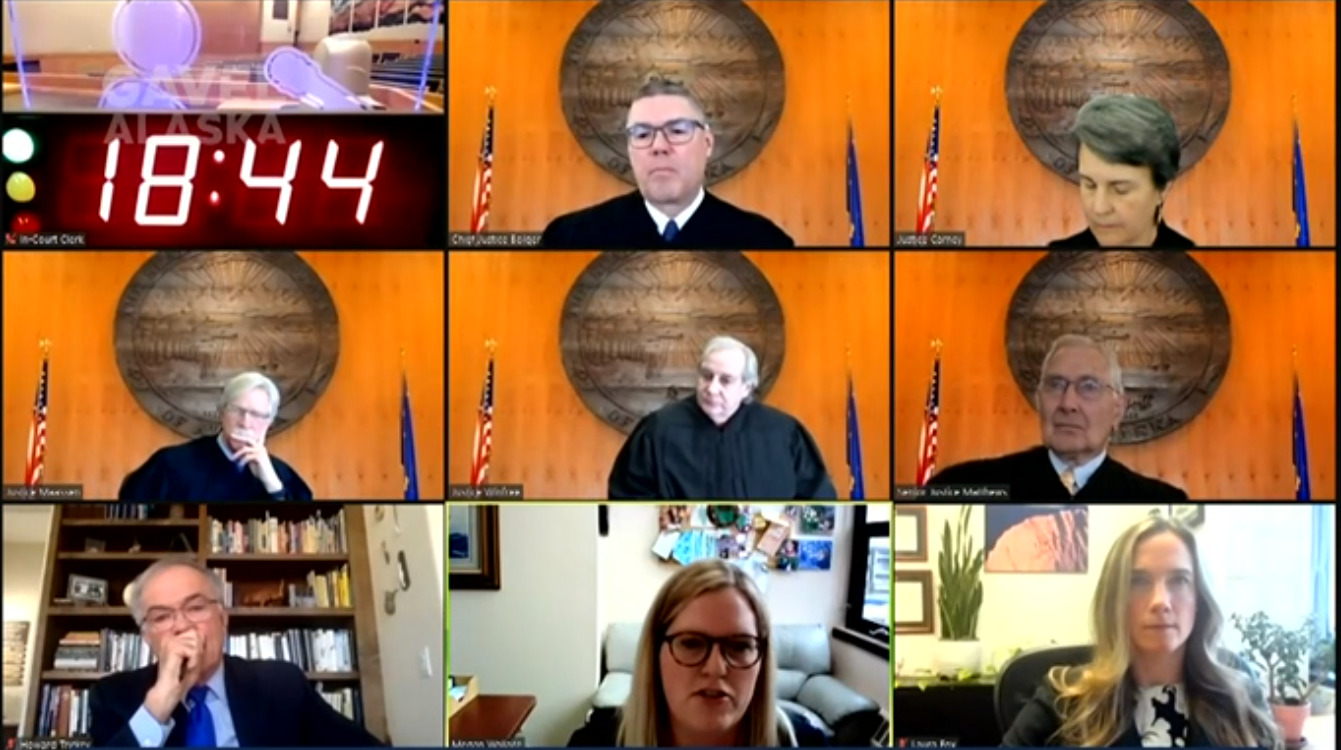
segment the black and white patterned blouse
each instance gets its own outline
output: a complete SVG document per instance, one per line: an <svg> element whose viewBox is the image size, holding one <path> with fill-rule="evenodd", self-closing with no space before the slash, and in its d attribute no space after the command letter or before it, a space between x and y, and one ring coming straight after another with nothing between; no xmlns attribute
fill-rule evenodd
<svg viewBox="0 0 1341 750"><path fill-rule="evenodd" d="M1138 688L1137 702L1134 713L1135 724L1143 747L1187 747L1189 732L1189 716L1186 704L1184 685L1178 684Z"/></svg>

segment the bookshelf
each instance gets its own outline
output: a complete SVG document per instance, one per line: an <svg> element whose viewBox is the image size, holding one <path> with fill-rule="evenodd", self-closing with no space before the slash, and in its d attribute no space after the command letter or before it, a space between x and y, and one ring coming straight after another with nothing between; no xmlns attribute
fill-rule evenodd
<svg viewBox="0 0 1341 750"><path fill-rule="evenodd" d="M308 679L340 710L344 709L381 740L389 742L376 625L375 601L362 506L333 503L303 504L267 503L180 504L143 506L80 503L55 506L44 571L32 571L44 577L36 623L35 678L30 685L22 735L37 736L52 695L63 695L77 724L84 692L118 665L131 670L149 662L148 644L141 644L124 589L153 562L168 555L185 555L223 574L231 596L228 611L229 654L252 658L282 658L302 664ZM294 546L283 552L256 552L240 545L215 551L214 544L238 538L271 537L272 549L300 534L314 540L320 527L326 529L325 540L344 551ZM107 581L106 605L67 601L71 575ZM83 736L67 722L42 736ZM312 575L332 579L320 597L314 597ZM107 518L108 513L129 511L147 517ZM65 668L56 668L58 648ZM274 536L277 526L293 532ZM275 523L256 524L268 515ZM91 669L89 654L98 654Z"/></svg>

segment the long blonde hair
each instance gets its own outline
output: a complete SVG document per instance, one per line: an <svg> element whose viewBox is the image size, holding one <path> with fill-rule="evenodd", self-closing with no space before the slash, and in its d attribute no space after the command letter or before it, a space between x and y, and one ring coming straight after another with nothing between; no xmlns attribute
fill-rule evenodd
<svg viewBox="0 0 1341 750"><path fill-rule="evenodd" d="M1095 644L1092 662L1080 667L1054 667L1047 678L1058 695L1056 709L1064 719L1055 736L1068 746L1101 747L1112 745L1134 721L1135 685L1130 674L1131 652L1127 618L1134 553L1139 543L1164 532L1175 534L1187 548L1192 559L1196 602L1195 622L1185 644L1183 676L1190 718L1215 746L1284 748L1271 716L1250 698L1249 676L1223 663L1218 656L1223 616L1205 580L1194 534L1179 521L1153 516L1138 522L1120 535L1107 556L1093 600L1092 617Z"/></svg>
<svg viewBox="0 0 1341 750"><path fill-rule="evenodd" d="M763 653L760 662L760 670L752 699L743 716L738 731L739 745L757 747L779 746L778 712L775 697L775 658L771 635L771 620L759 590L744 571L722 560L711 559L696 562L677 571L661 588L654 600L642 628L633 674L630 694L623 707L617 738L618 746L652 747L672 744L669 710L662 684L659 651L672 621L697 597L727 588L736 590L746 599L755 616Z"/></svg>

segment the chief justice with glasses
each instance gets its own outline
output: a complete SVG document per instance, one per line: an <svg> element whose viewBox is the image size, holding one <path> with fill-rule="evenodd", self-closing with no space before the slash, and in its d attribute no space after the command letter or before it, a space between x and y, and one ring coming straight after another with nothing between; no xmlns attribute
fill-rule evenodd
<svg viewBox="0 0 1341 750"><path fill-rule="evenodd" d="M626 128L629 159L639 190L554 219L544 231L539 245L544 248L596 249L762 249L795 247L792 238L766 217L740 209L704 190L707 164L716 139L699 100L684 85L655 78L638 90L630 106Z"/></svg>
<svg viewBox="0 0 1341 750"><path fill-rule="evenodd" d="M1001 457L971 461L948 467L933 477L928 485L1009 485L1011 500L1188 500L1185 491L1162 481L1136 473L1107 454L1109 441L1121 422L1126 406L1120 366L1113 352L1087 337L1067 334L1055 340L1043 362L1035 403L1040 422L1043 445Z"/></svg>
<svg viewBox="0 0 1341 750"><path fill-rule="evenodd" d="M312 491L290 465L269 453L265 443L266 434L280 406L280 393L275 383L261 373L249 372L233 377L224 388L220 401L221 430L218 434L201 437L183 444L161 449L123 480L118 496L119 500L134 501L312 500Z"/></svg>
<svg viewBox="0 0 1341 750"><path fill-rule="evenodd" d="M143 572L131 586L128 604L142 635L158 663L110 675L92 685L89 700L91 739L94 747L286 747L379 746L382 742L328 705L297 665L282 660L250 660L224 654L228 635L228 615L223 603L223 584L215 574L192 558L160 559Z"/></svg>

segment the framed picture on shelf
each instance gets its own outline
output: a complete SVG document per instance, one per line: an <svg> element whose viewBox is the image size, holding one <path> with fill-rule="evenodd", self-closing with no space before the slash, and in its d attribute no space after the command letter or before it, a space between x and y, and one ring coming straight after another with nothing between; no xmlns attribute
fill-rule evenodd
<svg viewBox="0 0 1341 750"><path fill-rule="evenodd" d="M107 605L108 589L108 584L106 580L71 574L69 578L67 596L75 605L98 605L103 606Z"/></svg>
<svg viewBox="0 0 1341 750"><path fill-rule="evenodd" d="M499 562L499 507L495 506L450 505L448 509L449 531L449 590L501 590L501 572Z"/></svg>

